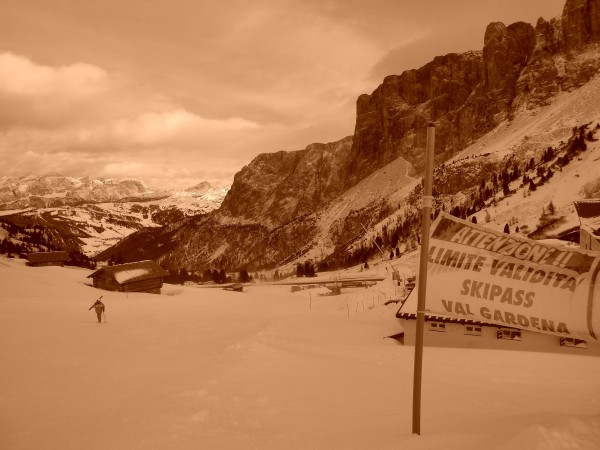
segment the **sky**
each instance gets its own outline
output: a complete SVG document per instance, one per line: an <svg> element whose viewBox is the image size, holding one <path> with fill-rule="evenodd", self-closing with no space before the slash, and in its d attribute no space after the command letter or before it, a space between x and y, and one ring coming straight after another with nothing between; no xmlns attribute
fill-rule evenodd
<svg viewBox="0 0 600 450"><path fill-rule="evenodd" d="M482 49L485 28L491 21L535 23L540 16L549 19L561 13L564 0L509 0L483 3L476 0L441 1L378 0L370 1L343 0L222 1L180 0L96 0L92 3L73 0L1 0L0 40L0 177L49 174L114 178L139 178L156 187L191 186L205 180L218 187L232 184L234 174L260 153L299 150L314 142L332 142L354 133L356 101L360 94L373 92L385 76L420 67L441 54Z"/></svg>

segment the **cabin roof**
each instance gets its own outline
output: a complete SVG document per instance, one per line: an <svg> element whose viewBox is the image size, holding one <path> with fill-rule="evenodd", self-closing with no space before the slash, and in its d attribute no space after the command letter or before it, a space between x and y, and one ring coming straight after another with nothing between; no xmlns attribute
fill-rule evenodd
<svg viewBox="0 0 600 450"><path fill-rule="evenodd" d="M573 202L575 206L578 216L582 219L595 218L600 217L600 200L596 199L591 199L589 200L585 200L577 201Z"/></svg>
<svg viewBox="0 0 600 450"><path fill-rule="evenodd" d="M596 236L600 236L600 200L595 199L593 200L584 200L573 202L580 220L581 228Z"/></svg>
<svg viewBox="0 0 600 450"><path fill-rule="evenodd" d="M51 252L40 252L28 253L27 258L30 263L56 262L66 261L69 260L69 256L68 252L64 251L53 251Z"/></svg>
<svg viewBox="0 0 600 450"><path fill-rule="evenodd" d="M118 284L122 284L142 280L156 278L161 278L169 275L169 272L164 269L154 262L155 261L148 260L104 267L97 270L88 276L88 278L94 278L98 276L109 276L115 279Z"/></svg>

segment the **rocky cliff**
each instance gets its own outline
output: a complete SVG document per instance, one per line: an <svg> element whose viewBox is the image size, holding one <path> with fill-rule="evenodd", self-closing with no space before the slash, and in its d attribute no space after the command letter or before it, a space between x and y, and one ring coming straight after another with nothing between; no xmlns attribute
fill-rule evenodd
<svg viewBox="0 0 600 450"><path fill-rule="evenodd" d="M511 118L521 109L531 109L545 105L559 92L572 90L586 83L597 73L600 66L598 59L581 57L581 53L600 41L600 0L567 0L561 18L548 21L540 18L535 26L521 22L506 26L499 22L490 24L485 31L483 51L438 57L420 69L407 71L400 75L389 76L371 95L361 95L357 101L357 119L345 186L350 187L373 171L400 156L412 163L416 175L422 172L423 166L426 126L430 122L436 123L436 138L435 159L437 163L443 162L504 121Z"/></svg>
<svg viewBox="0 0 600 450"><path fill-rule="evenodd" d="M355 135L330 144L312 144L304 150L260 155L238 173L220 209L207 218L188 221L179 230L169 229L162 237L147 241L148 245L163 245L166 250L158 253L160 259L176 267L200 268L217 262L232 269L244 264L267 266L302 255L314 242L316 232L336 236L334 246L342 244L340 239L347 234L318 229L320 212L329 207L336 198L387 164L401 160L409 175L417 177L422 173L427 123L434 122L436 126L435 162L441 164L501 124L524 112L548 105L557 94L573 90L587 83L600 69L600 0L567 0L561 17L546 21L541 17L535 25L519 22L507 26L499 22L490 24L485 31L483 50L440 56L421 68L389 76L370 95L364 94L357 99ZM340 213L331 219L331 225L355 229L366 216L348 208L340 208ZM381 214L383 206L373 204L369 214ZM181 244L167 247L165 242L174 242L174 235ZM131 240L128 247L140 246Z"/></svg>
<svg viewBox="0 0 600 450"><path fill-rule="evenodd" d="M276 227L317 211L342 193L344 189L344 171L347 165L353 138L349 137L330 144L313 144L300 151L261 154L234 176L234 182L220 209L221 214L245 220L254 220L271 227Z"/></svg>

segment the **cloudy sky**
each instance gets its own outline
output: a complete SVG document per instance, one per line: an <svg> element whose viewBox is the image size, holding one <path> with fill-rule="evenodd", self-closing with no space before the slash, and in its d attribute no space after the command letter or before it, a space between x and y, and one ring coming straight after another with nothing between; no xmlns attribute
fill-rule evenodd
<svg viewBox="0 0 600 450"><path fill-rule="evenodd" d="M440 54L482 49L485 26L494 20L508 24L520 20L535 24L539 16L549 19L561 13L564 0L506 0L499 2L472 0L279 0L212 0L0 0L0 176L56 173L74 176L140 178L152 184L191 184L205 180L217 185L230 185L234 174L260 153L301 149L314 142L333 142L354 132L355 100L362 93L371 93L386 75L421 66Z"/></svg>

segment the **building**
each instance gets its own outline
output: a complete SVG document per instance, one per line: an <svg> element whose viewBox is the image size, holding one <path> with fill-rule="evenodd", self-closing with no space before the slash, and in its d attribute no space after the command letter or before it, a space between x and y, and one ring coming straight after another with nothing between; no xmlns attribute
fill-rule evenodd
<svg viewBox="0 0 600 450"><path fill-rule="evenodd" d="M514 350L575 354L594 356L600 356L600 344L595 342L589 342L579 339L513 328L484 322L430 314L425 313L424 346L441 347ZM391 337L406 345L415 345L416 335L416 325L417 289L415 289L396 313L396 317L400 320L403 331Z"/></svg>
<svg viewBox="0 0 600 450"><path fill-rule="evenodd" d="M580 222L579 242L581 248L589 250L600 251L600 200L588 200L576 201L574 203Z"/></svg>
<svg viewBox="0 0 600 450"><path fill-rule="evenodd" d="M28 253L27 258L27 265L34 267L45 266L59 266L63 267L65 262L69 260L69 256L68 252L64 251L54 251L50 252L44 252Z"/></svg>
<svg viewBox="0 0 600 450"><path fill-rule="evenodd" d="M93 287L101 289L123 292L143 292L160 294L163 283L163 278L169 275L169 272L161 267L153 261L149 260L110 266L107 266L97 270L87 277L93 279Z"/></svg>

